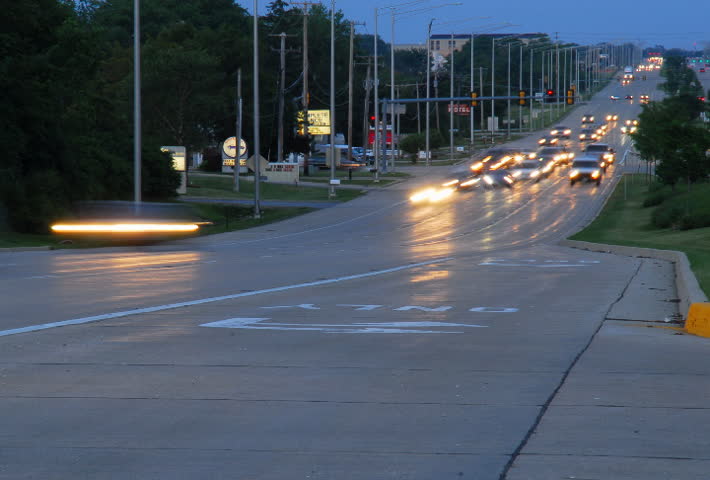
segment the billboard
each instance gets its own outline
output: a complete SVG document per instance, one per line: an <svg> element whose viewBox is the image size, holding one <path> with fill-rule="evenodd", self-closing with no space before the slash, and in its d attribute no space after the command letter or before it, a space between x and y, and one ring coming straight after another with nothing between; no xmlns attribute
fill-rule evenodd
<svg viewBox="0 0 710 480"><path fill-rule="evenodd" d="M312 135L329 135L331 132L330 128L331 124L330 119L330 110L308 110L308 133ZM298 132L299 136L304 134L304 112L300 110L297 114Z"/></svg>

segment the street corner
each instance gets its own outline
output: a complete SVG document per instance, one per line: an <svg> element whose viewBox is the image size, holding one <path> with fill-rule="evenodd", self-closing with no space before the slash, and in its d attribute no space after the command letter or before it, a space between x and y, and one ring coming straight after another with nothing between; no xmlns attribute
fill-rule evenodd
<svg viewBox="0 0 710 480"><path fill-rule="evenodd" d="M706 338L710 338L710 303L706 302L698 302L690 305L685 325L685 329L688 333Z"/></svg>

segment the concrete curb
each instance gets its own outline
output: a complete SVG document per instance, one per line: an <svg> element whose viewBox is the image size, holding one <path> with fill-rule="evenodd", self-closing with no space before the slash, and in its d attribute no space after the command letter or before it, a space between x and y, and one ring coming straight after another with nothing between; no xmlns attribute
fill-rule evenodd
<svg viewBox="0 0 710 480"><path fill-rule="evenodd" d="M558 245L568 247L597 252L636 257L656 258L674 263L675 271L675 282L679 301L679 310L687 320L691 304L707 302L708 298L701 289L696 278L691 269L689 262L685 253L677 251L613 245L599 244L589 242L569 240L562 240Z"/></svg>

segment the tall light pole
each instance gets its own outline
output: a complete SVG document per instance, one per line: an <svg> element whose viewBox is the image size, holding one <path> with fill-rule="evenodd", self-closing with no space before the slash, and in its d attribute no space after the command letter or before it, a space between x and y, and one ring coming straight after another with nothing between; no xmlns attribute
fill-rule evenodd
<svg viewBox="0 0 710 480"><path fill-rule="evenodd" d="M379 134L380 130L379 117L379 94L378 89L379 85L378 66L378 12L379 8L374 8L374 28L375 32L374 37L374 80L373 84L374 90L375 129L374 136L373 147L375 159L375 177L374 182L379 182L380 159L379 144Z"/></svg>
<svg viewBox="0 0 710 480"><path fill-rule="evenodd" d="M431 98L430 89L430 76L431 54L430 50L431 38L431 27L435 19L433 17L428 24L427 47L426 72L426 98L427 96L426 107L425 132L425 143L426 165L431 166L430 155L430 102L427 100Z"/></svg>
<svg viewBox="0 0 710 480"><path fill-rule="evenodd" d="M139 213L141 198L141 150L142 146L141 129L141 96L140 91L141 87L140 58L140 0L134 0L134 205L135 212Z"/></svg>
<svg viewBox="0 0 710 480"><path fill-rule="evenodd" d="M336 195L334 178L335 180L335 122L335 34L334 23L335 0L331 0L331 26L330 77L330 164L330 179L329 198L334 198Z"/></svg>
<svg viewBox="0 0 710 480"><path fill-rule="evenodd" d="M258 40L258 0L253 0L253 66L254 72L253 79L254 139L254 184L255 188L254 205L254 219L260 219L261 215L259 202L260 192L260 129L259 124L260 120L259 113L259 63ZM239 146L237 145L237 155Z"/></svg>

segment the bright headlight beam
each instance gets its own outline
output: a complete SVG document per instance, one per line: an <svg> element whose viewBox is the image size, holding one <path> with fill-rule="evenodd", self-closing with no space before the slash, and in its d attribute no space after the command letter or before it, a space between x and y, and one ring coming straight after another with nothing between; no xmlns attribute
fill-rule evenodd
<svg viewBox="0 0 710 480"><path fill-rule="evenodd" d="M159 223L155 224L139 223L120 223L110 224L107 223L103 224L56 224L51 226L51 230L56 233L159 233L182 232L192 232L197 230L199 226L193 223L179 224L163 224Z"/></svg>

